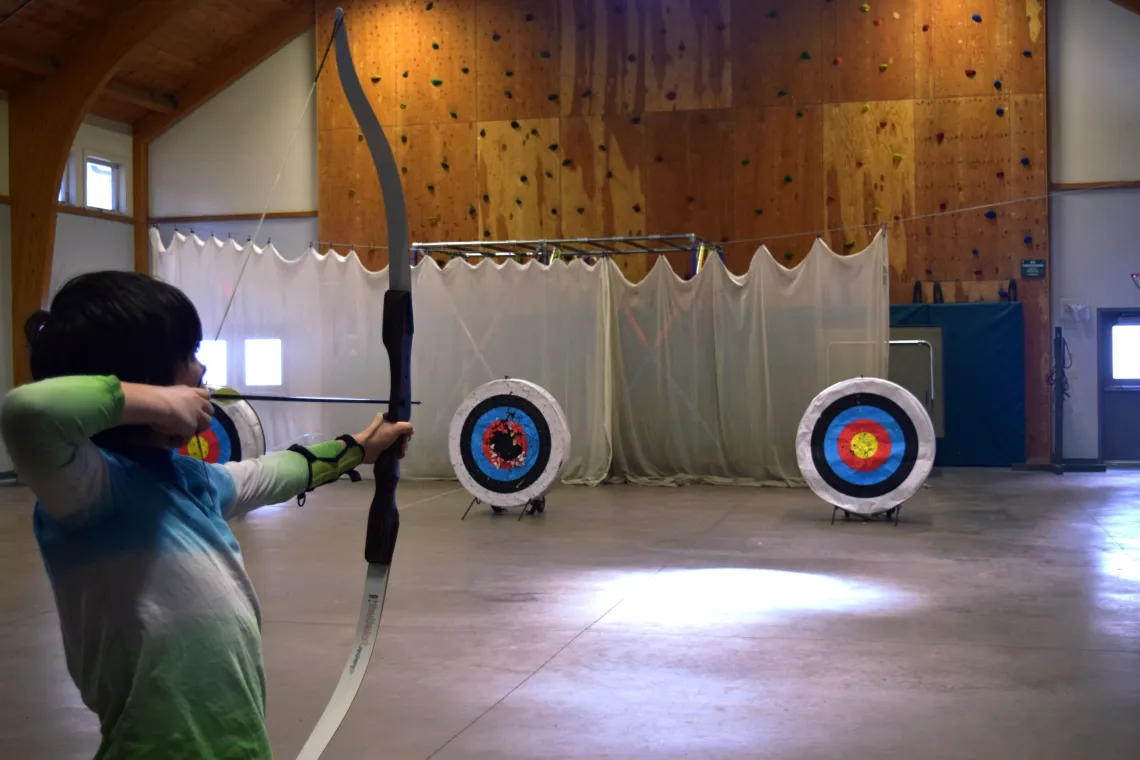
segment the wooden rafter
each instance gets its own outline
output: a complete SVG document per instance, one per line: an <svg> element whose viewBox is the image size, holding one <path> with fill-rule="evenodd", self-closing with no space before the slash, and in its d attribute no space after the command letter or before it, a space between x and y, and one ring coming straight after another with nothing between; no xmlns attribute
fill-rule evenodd
<svg viewBox="0 0 1140 760"><path fill-rule="evenodd" d="M112 81L105 86L103 94L121 101L159 113L170 114L176 110L176 102L168 96L143 90L132 86ZM28 54L7 47L0 50L0 64L38 76L50 76L59 69L53 56Z"/></svg>
<svg viewBox="0 0 1140 760"><path fill-rule="evenodd" d="M52 264L58 190L68 154L81 123L126 56L146 41L156 29L196 5L201 0L121 0L111 14L60 53L54 73L28 80L11 90L9 100L9 127L11 218L12 322L15 383L30 380L26 343L23 339L23 326L29 315L42 306L48 294Z"/></svg>
<svg viewBox="0 0 1140 760"><path fill-rule="evenodd" d="M246 40L230 54L220 58L216 64L196 74L192 82L174 96L175 108L171 113L149 113L134 123L134 134L151 142L285 45L315 24L314 4L302 3L290 7Z"/></svg>
<svg viewBox="0 0 1140 760"><path fill-rule="evenodd" d="M1140 13L1140 0L1112 0L1118 5L1137 13Z"/></svg>

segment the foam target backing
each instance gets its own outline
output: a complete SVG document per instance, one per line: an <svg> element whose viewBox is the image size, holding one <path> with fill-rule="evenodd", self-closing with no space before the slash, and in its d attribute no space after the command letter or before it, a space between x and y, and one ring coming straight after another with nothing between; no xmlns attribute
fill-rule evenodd
<svg viewBox="0 0 1140 760"><path fill-rule="evenodd" d="M809 405L799 424L796 443L797 459L802 474L809 487L826 502L852 513L874 515L890 510L912 497L925 482L933 467L936 443L934 427L928 412L918 399L903 387L886 380L875 378L855 378L832 385L817 395Z"/></svg>
<svg viewBox="0 0 1140 760"><path fill-rule="evenodd" d="M247 401L238 399L226 399L225 394L237 392L227 388L211 388L215 395L212 404L214 414L209 428L196 436L187 444L179 449L179 453L210 463L222 464L256 458L265 454L266 448L264 433L259 417Z"/></svg>
<svg viewBox="0 0 1140 760"><path fill-rule="evenodd" d="M451 422L449 434L449 452L452 465L458 480L473 496L490 505L501 507L521 506L547 493L561 478L570 452L570 435L566 417L554 397L541 387L528 381L510 378L489 382L473 391L458 408Z"/></svg>

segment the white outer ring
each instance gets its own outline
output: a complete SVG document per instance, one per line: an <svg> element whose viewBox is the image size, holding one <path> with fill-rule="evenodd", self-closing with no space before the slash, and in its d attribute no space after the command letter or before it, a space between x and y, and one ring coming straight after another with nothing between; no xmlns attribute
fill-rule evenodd
<svg viewBox="0 0 1140 760"><path fill-rule="evenodd" d="M932 470L935 456L936 440L934 428L928 412L918 399L902 386L883 379L859 377L839 382L824 390L813 399L802 417L797 431L796 446L797 460L802 474L809 487L823 500L842 509L858 514L873 515L892 509L909 499L922 487ZM838 492L825 481L816 470L811 454L811 442L813 429L822 412L837 400L858 393L873 393L895 402L910 418L916 430L918 452L914 467L908 476L896 489L879 497L862 499Z"/></svg>
<svg viewBox="0 0 1140 760"><path fill-rule="evenodd" d="M238 442L241 449L241 460L255 459L266 454L266 445L264 431L258 415L249 402L243 399L229 400L223 395L214 396L212 400L230 419L238 435ZM227 388L210 387L211 392L231 390Z"/></svg>
<svg viewBox="0 0 1140 760"><path fill-rule="evenodd" d="M450 424L448 448L453 469L461 485L473 496L487 504L500 507L521 506L544 495L560 481L568 459L570 450L570 434L566 416L555 398L541 387L528 381L510 378L488 382L476 389L460 404ZM550 450L546 470L527 488L511 493L500 493L488 490L474 480L465 468L462 457L462 428L473 408L486 399L498 395L516 395L532 403L544 417L550 431Z"/></svg>

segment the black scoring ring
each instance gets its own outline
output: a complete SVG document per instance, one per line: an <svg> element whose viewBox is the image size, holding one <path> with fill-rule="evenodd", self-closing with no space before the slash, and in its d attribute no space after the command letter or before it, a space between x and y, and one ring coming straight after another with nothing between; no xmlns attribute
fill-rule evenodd
<svg viewBox="0 0 1140 760"><path fill-rule="evenodd" d="M464 467L475 482L488 491L496 493L510 493L522 490L534 484L546 470L549 461L551 436L549 426L546 419L534 404L520 396L499 394L483 400L470 411L464 421L459 442ZM486 476L475 461L470 449L470 442L476 422L488 411L500 406L513 407L530 417L539 435L537 459L522 477L516 480L501 481Z"/></svg>

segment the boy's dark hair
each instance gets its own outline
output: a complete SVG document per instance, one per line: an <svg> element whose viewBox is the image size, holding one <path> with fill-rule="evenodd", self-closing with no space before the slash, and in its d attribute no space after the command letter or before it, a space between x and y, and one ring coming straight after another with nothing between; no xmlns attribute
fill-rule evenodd
<svg viewBox="0 0 1140 760"><path fill-rule="evenodd" d="M123 382L172 386L177 368L194 357L202 336L202 326L197 310L185 294L175 287L147 275L121 271L101 271L77 276L65 284L52 299L50 312L41 310L30 316L24 328L29 345L31 370L34 380L71 375L113 375Z"/></svg>

